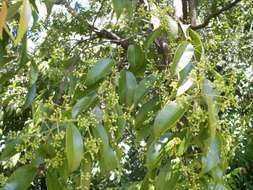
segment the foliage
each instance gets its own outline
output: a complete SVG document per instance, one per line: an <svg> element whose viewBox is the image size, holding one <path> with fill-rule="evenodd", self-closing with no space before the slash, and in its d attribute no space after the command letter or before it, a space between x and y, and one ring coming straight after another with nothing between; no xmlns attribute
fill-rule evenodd
<svg viewBox="0 0 253 190"><path fill-rule="evenodd" d="M172 1L104 0L89 0L86 6L80 1L42 1L26 0L12 1L1 2L0 23L0 127L0 151L0 185L5 190L46 189L50 190L59 189L141 189L192 189L196 190L209 189L217 190L230 189L253 189L252 178L252 154L253 148L252 133L252 100L253 88L252 47L252 30L253 7L250 1L244 1L225 14L220 7L229 6L229 1L202 1L195 7L190 7L186 16L181 20L173 15L174 9ZM200 22L210 17L207 26L188 24L193 17L193 8L198 12ZM39 15L42 4L47 8L47 18L41 19Z"/></svg>

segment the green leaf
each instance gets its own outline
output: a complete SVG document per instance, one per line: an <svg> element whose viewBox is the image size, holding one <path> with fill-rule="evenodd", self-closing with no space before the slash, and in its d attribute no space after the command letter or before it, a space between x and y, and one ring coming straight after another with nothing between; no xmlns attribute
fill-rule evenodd
<svg viewBox="0 0 253 190"><path fill-rule="evenodd" d="M159 103L158 100L159 102L159 97L157 96L155 97L142 106L136 115L135 120L135 126L136 128L140 128L141 126L145 125L145 121L150 118L150 115L148 115L152 112L156 112L160 107Z"/></svg>
<svg viewBox="0 0 253 190"><path fill-rule="evenodd" d="M170 38L171 39L176 39L178 38L178 34L179 30L178 24L172 17L168 16L167 18L168 24L168 28L169 30L167 31Z"/></svg>
<svg viewBox="0 0 253 190"><path fill-rule="evenodd" d="M179 170L174 166L173 168L170 163L168 163L163 167L161 168L157 177L155 185L155 189L159 190L166 189L169 187L170 190L174 190L176 187L180 174Z"/></svg>
<svg viewBox="0 0 253 190"><path fill-rule="evenodd" d="M86 85L89 86L93 85L94 84L99 81L105 77L110 73L112 68L114 64L114 61L112 59L108 58L106 59L102 59L97 62L88 72L86 79Z"/></svg>
<svg viewBox="0 0 253 190"><path fill-rule="evenodd" d="M116 118L117 125L116 136L116 140L119 142L121 139L124 133L124 132L126 125L126 121L124 117L124 113L120 105L118 104L117 104L113 107L115 108L113 108L117 115L117 120Z"/></svg>
<svg viewBox="0 0 253 190"><path fill-rule="evenodd" d="M181 96L182 95L191 88L194 84L194 83L193 79L190 78L187 80L180 86L179 87L177 90L177 96Z"/></svg>
<svg viewBox="0 0 253 190"><path fill-rule="evenodd" d="M68 165L69 171L70 173L76 170L80 165L81 161L83 157L83 151L84 147L83 143L83 139L77 127L72 123L68 123L67 129L66 132L66 150Z"/></svg>
<svg viewBox="0 0 253 190"><path fill-rule="evenodd" d="M219 154L220 154L220 150L221 146L218 137L213 138L215 139L210 139L212 140L208 148L207 149L206 153L202 158L202 172L205 173L209 172L210 171L218 165L220 159Z"/></svg>
<svg viewBox="0 0 253 190"><path fill-rule="evenodd" d="M108 146L109 144L109 140L107 132L104 127L101 123L98 123L95 128L94 131L94 133L96 137L101 139L102 143L102 146Z"/></svg>
<svg viewBox="0 0 253 190"><path fill-rule="evenodd" d="M130 64L130 69L133 73L137 73L141 70L145 68L145 56L140 46L136 45L131 45L128 47L127 56L128 61Z"/></svg>
<svg viewBox="0 0 253 190"><path fill-rule="evenodd" d="M26 165L21 167L20 167L15 171L14 172L7 181L8 182L4 185L2 190L27 190L29 187L31 183L36 175L37 171L37 168L33 165Z"/></svg>
<svg viewBox="0 0 253 190"><path fill-rule="evenodd" d="M132 17L134 10L138 1L136 0L125 0L125 7L129 17L130 19Z"/></svg>
<svg viewBox="0 0 253 190"><path fill-rule="evenodd" d="M18 11L22 4L22 1L19 1L13 4L8 8L8 12L6 20L10 21L18 12Z"/></svg>
<svg viewBox="0 0 253 190"><path fill-rule="evenodd" d="M28 92L24 106L24 108L27 108L31 106L33 101L36 96L36 83L34 83L31 87Z"/></svg>
<svg viewBox="0 0 253 190"><path fill-rule="evenodd" d="M78 100L74 106L73 105L72 112L72 118L76 118L79 114L88 110L92 105L95 101L97 97L95 93L91 93L91 94L84 97Z"/></svg>
<svg viewBox="0 0 253 190"><path fill-rule="evenodd" d="M26 32L27 31L29 22L32 15L32 12L29 0L23 0L22 7L21 11L19 24L17 38L16 36L15 44L18 44L22 39Z"/></svg>
<svg viewBox="0 0 253 190"><path fill-rule="evenodd" d="M55 3L55 0L44 0L45 6L46 4L47 12L48 17L51 13L53 7Z"/></svg>
<svg viewBox="0 0 253 190"><path fill-rule="evenodd" d="M122 72L121 70L119 81L119 95L120 101L123 105L124 104L128 106L131 106L133 103L135 90L137 86L137 82L135 77L131 72L124 70Z"/></svg>
<svg viewBox="0 0 253 190"><path fill-rule="evenodd" d="M117 156L115 151L109 146L105 147L105 145L100 151L100 163L101 169L103 174L107 174L114 169L116 169L118 166Z"/></svg>
<svg viewBox="0 0 253 190"><path fill-rule="evenodd" d="M125 6L125 0L124 1L122 0L112 0L112 3L114 11L115 12L118 19L119 19L119 18L124 10Z"/></svg>
<svg viewBox="0 0 253 190"><path fill-rule="evenodd" d="M134 94L134 104L137 105L142 98L147 94L149 90L153 85L156 80L156 78L152 75L151 75L147 77L142 80L136 88Z"/></svg>
<svg viewBox="0 0 253 190"><path fill-rule="evenodd" d="M16 138L18 139L15 139L6 143L5 147L1 153L0 160L0 161L4 161L15 155L17 152L18 154L17 147L17 146L23 144L24 141L20 138Z"/></svg>
<svg viewBox="0 0 253 190"><path fill-rule="evenodd" d="M189 35L190 24L184 24L181 22L179 22L180 30L182 33L184 38L187 39L188 39Z"/></svg>
<svg viewBox="0 0 253 190"><path fill-rule="evenodd" d="M157 115L154 122L154 134L157 139L169 129L176 124L176 123L184 114L186 110L186 106L184 105L180 105L178 102L174 101L166 105Z"/></svg>
<svg viewBox="0 0 253 190"><path fill-rule="evenodd" d="M157 28L156 30L152 31L151 35L150 33L149 36L148 35L147 39L145 43L145 50L147 51L151 45L155 40L157 38L161 35L162 31L161 28Z"/></svg>
<svg viewBox="0 0 253 190"><path fill-rule="evenodd" d="M164 151L164 147L169 140L170 140L172 136L169 132L168 134L163 135L160 139L156 140L153 142L152 143L148 149L146 155L146 164L149 170L151 170L155 168L159 167L159 164L164 154L163 154L165 150Z"/></svg>
<svg viewBox="0 0 253 190"><path fill-rule="evenodd" d="M194 54L194 47L189 43L185 41L181 43L176 51L175 55L174 56L173 62L171 66L171 69L173 74L177 74L185 68L190 62Z"/></svg>
<svg viewBox="0 0 253 190"><path fill-rule="evenodd" d="M201 40L199 35L194 31L190 29L189 32L192 42L193 45L195 50L195 54L197 61L201 61L202 58L204 53L204 48Z"/></svg>
<svg viewBox="0 0 253 190"><path fill-rule="evenodd" d="M62 189L64 188L62 184L60 184L59 179L59 178L56 173L55 171L51 171L47 172L46 176L46 180L47 190L53 190Z"/></svg>
<svg viewBox="0 0 253 190"><path fill-rule="evenodd" d="M212 84L209 80L205 79L203 83L202 91L203 95L203 97L207 105L208 109L208 117L210 138L212 139L215 137L216 133L216 129L218 125L218 112L217 107L215 101L215 100L217 96L217 92L212 88Z"/></svg>
<svg viewBox="0 0 253 190"><path fill-rule="evenodd" d="M190 74L193 68L193 64L191 63L187 64L184 68L185 69L182 69L179 73L179 85L180 85L184 82L186 81Z"/></svg>

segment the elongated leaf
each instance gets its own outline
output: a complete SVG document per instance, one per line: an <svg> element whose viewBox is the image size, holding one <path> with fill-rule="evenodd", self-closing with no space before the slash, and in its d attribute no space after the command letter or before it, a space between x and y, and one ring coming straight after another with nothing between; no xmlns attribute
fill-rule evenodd
<svg viewBox="0 0 253 190"><path fill-rule="evenodd" d="M112 3L114 11L115 12L118 19L119 19L119 18L121 15L125 7L125 0L124 1L122 0L112 0Z"/></svg>
<svg viewBox="0 0 253 190"><path fill-rule="evenodd" d="M123 111L120 105L118 104L117 103L114 107L114 111L116 112L117 116L117 124L116 139L118 141L120 141L124 132L126 125L126 120L125 120Z"/></svg>
<svg viewBox="0 0 253 190"><path fill-rule="evenodd" d="M166 189L169 187L170 190L174 190L175 188L180 175L180 172L175 167L173 168L170 163L169 163L164 166L164 167L160 169L159 175L157 177L155 185L155 189L159 190Z"/></svg>
<svg viewBox="0 0 253 190"><path fill-rule="evenodd" d="M31 87L28 92L24 106L24 108L27 108L31 106L33 101L36 96L36 83L34 83Z"/></svg>
<svg viewBox="0 0 253 190"><path fill-rule="evenodd" d="M204 173L208 172L214 168L216 167L219 162L220 158L219 159L220 149L220 143L218 138L217 137L213 139L212 139L211 143L207 150L206 155L205 154L202 158L202 172Z"/></svg>
<svg viewBox="0 0 253 190"><path fill-rule="evenodd" d="M184 24L181 22L179 22L180 30L186 40L189 36L189 34L190 24Z"/></svg>
<svg viewBox="0 0 253 190"><path fill-rule="evenodd" d="M166 105L157 115L155 119L154 126L154 134L156 138L158 138L174 125L175 125L178 120L183 116L186 110L186 107L183 105L181 105L175 101L173 101Z"/></svg>
<svg viewBox="0 0 253 190"><path fill-rule="evenodd" d="M83 151L84 147L83 143L83 139L79 131L73 123L69 123L67 127L66 136L66 151L68 164L69 172L72 172L76 170L80 165L81 161L83 157Z"/></svg>
<svg viewBox="0 0 253 190"><path fill-rule="evenodd" d="M90 86L94 84L102 79L107 75L110 73L114 63L112 59L108 58L106 59L102 59L97 62L88 72L86 79L86 85L89 86Z"/></svg>
<svg viewBox="0 0 253 190"><path fill-rule="evenodd" d="M11 5L9 8L9 9L6 20L10 21L18 12L18 11L22 4L22 1L20 1L16 2L16 3Z"/></svg>
<svg viewBox="0 0 253 190"><path fill-rule="evenodd" d="M55 0L44 0L45 6L46 4L47 12L48 17L51 13L53 7L55 3Z"/></svg>
<svg viewBox="0 0 253 190"><path fill-rule="evenodd" d="M216 129L218 125L218 111L217 109L215 100L217 96L217 92L212 88L212 84L208 79L204 80L203 89L203 97L208 107L208 114L209 130L209 134L211 139L213 139L215 137L216 133Z"/></svg>
<svg viewBox="0 0 253 190"><path fill-rule="evenodd" d="M144 53L143 53L141 48L137 45L131 45L128 47L127 56L128 61L130 64L130 70L135 73L136 73L141 70L145 68L145 57Z"/></svg>
<svg viewBox="0 0 253 190"><path fill-rule="evenodd" d="M142 98L147 94L149 90L152 86L154 83L156 79L153 75L152 75L148 76L149 77L143 79L136 88L134 94L134 104L137 105Z"/></svg>
<svg viewBox="0 0 253 190"><path fill-rule="evenodd" d="M116 169L118 166L117 156L115 151L109 146L105 147L103 147L100 151L100 163L101 169L103 174L107 174L114 169Z"/></svg>
<svg viewBox="0 0 253 190"><path fill-rule="evenodd" d="M20 138L16 138L18 139L15 139L11 141L6 143L5 147L1 153L0 157L0 161L4 161L15 155L17 152L18 154L17 147L17 146L22 144L23 142L24 141Z"/></svg>
<svg viewBox="0 0 253 190"><path fill-rule="evenodd" d="M185 41L181 43L176 51L171 68L172 69L172 73L177 74L187 66L191 60L194 54L194 47L189 43Z"/></svg>
<svg viewBox="0 0 253 190"><path fill-rule="evenodd" d="M191 63L187 64L184 68L185 69L182 69L179 73L179 85L180 85L188 79L191 72L193 68L193 64Z"/></svg>
<svg viewBox="0 0 253 190"><path fill-rule="evenodd" d="M119 93L120 101L121 103L126 105L129 106L133 104L135 90L137 86L137 82L135 77L131 72L124 70L122 72L121 70L119 81Z"/></svg>
<svg viewBox="0 0 253 190"><path fill-rule="evenodd" d="M46 178L47 190L51 190L64 189L63 185L61 183L60 185L59 178L58 176L57 176L55 171L50 171L48 172L47 173Z"/></svg>
<svg viewBox="0 0 253 190"><path fill-rule="evenodd" d="M125 0L125 6L124 6L128 14L128 17L131 18L133 14L133 12L136 6L137 2L136 0Z"/></svg>
<svg viewBox="0 0 253 190"><path fill-rule="evenodd" d="M21 12L20 17L18 32L15 42L15 44L18 44L22 39L28 28L28 26L30 19L32 15L32 12L29 0L23 0Z"/></svg>
<svg viewBox="0 0 253 190"><path fill-rule="evenodd" d="M197 61L200 61L202 59L204 52L204 50L202 42L199 35L194 31L190 29L189 32L190 36L192 40L193 45L195 50L195 54Z"/></svg>
<svg viewBox="0 0 253 190"><path fill-rule="evenodd" d="M159 102L159 97L157 96L142 106L136 115L135 120L135 126L136 128L140 128L141 126L145 125L145 120L146 120L150 117L149 113L154 112L154 113L158 110L160 106L158 100Z"/></svg>
<svg viewBox="0 0 253 190"><path fill-rule="evenodd" d="M71 115L72 113L72 118L76 118L79 114L88 110L92 105L95 101L97 96L95 95L97 94L93 93L89 95L84 97L77 101L75 105L73 107L72 111Z"/></svg>
<svg viewBox="0 0 253 190"><path fill-rule="evenodd" d="M0 39L4 38L3 37L3 31L6 20L8 10L7 5L8 4L4 1L3 1L0 13Z"/></svg>
<svg viewBox="0 0 253 190"><path fill-rule="evenodd" d="M145 43L145 50L149 49L149 48L151 45L155 40L157 38L161 35L162 31L161 28L159 28L155 30L150 34L149 35L147 38L146 42Z"/></svg>
<svg viewBox="0 0 253 190"><path fill-rule="evenodd" d="M3 190L26 190L28 189L36 174L37 170L35 166L33 165L26 165L19 168L15 171L14 172L10 177L7 182L3 187Z"/></svg>
<svg viewBox="0 0 253 190"><path fill-rule="evenodd" d="M177 96L181 96L182 95L192 87L194 83L192 79L191 78L186 81L178 88L177 92Z"/></svg>
<svg viewBox="0 0 253 190"><path fill-rule="evenodd" d="M178 34L179 30L178 24L172 17L168 16L167 18L168 24L168 29L169 27L168 34L171 40L172 39L176 39L178 38Z"/></svg>
<svg viewBox="0 0 253 190"><path fill-rule="evenodd" d="M146 164L149 169L150 170L151 170L159 166L159 162L160 162L164 152L164 147L169 140L170 140L172 135L169 133L164 135L159 139L155 140L150 146L146 154Z"/></svg>

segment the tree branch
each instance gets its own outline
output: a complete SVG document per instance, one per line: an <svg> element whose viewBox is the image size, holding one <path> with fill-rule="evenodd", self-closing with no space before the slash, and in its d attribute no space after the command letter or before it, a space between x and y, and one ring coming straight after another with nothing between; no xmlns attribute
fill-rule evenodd
<svg viewBox="0 0 253 190"><path fill-rule="evenodd" d="M112 43L115 43L122 46L125 49L127 49L129 45L129 40L126 38L122 38L120 37L116 34L112 32L105 29L99 29L92 24L87 21L85 21L89 29L95 33L99 38L102 38L111 40ZM76 12L75 11L66 0L61 3L66 7L66 8L68 11L72 16L76 16Z"/></svg>
<svg viewBox="0 0 253 190"><path fill-rule="evenodd" d="M206 27L212 19L217 17L222 14L224 14L222 13L232 8L238 4L238 3L242 1L243 0L235 0L235 1L231 3L217 11L208 16L202 24L195 26L191 26L192 29L196 30Z"/></svg>

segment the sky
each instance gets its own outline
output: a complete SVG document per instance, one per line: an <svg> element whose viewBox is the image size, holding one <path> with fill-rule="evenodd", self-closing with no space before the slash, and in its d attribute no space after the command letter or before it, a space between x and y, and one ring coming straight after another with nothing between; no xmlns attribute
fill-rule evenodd
<svg viewBox="0 0 253 190"><path fill-rule="evenodd" d="M40 33L40 36L41 38L35 42L30 39L28 39L28 51L30 52L34 52L34 51L39 44L43 42L43 40L46 35L46 31L44 31ZM46 19L47 15L47 10L45 4L38 0L36 0L36 4L38 8L39 12L39 19L43 20ZM73 0L71 4L72 7L74 7L77 2L80 4L84 7L88 7L89 5L89 0ZM66 11L64 7L59 5L55 5L52 10L52 13L57 12ZM31 19L29 25L31 27L32 27L33 21L33 19Z"/></svg>

